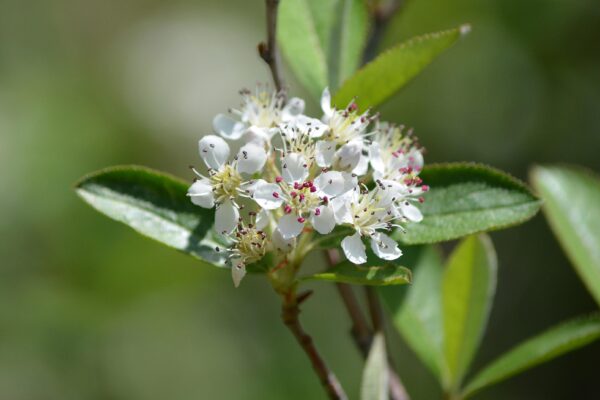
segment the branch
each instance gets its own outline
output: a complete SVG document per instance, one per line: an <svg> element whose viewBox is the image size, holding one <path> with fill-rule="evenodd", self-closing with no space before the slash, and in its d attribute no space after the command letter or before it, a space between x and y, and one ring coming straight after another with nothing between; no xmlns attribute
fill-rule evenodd
<svg viewBox="0 0 600 400"><path fill-rule="evenodd" d="M346 284L337 283L336 286L352 321L351 333L355 343L364 359L368 357L370 348L373 338L373 334L369 326L351 287ZM389 385L390 397L393 400L408 400L410 399L398 375L392 367L391 360L388 360ZM383 314L379 303L375 293L371 288L367 288L367 293L371 292L371 296L367 296L368 298L372 321L376 331L383 330ZM329 265L332 267L339 263L339 252L335 249L327 249L326 254Z"/></svg>
<svg viewBox="0 0 600 400"><path fill-rule="evenodd" d="M373 22L372 30L363 54L363 65L374 59L377 54L377 48L382 38L386 28L393 15L399 10L404 0L387 0L389 1L377 2L371 6L371 11Z"/></svg>
<svg viewBox="0 0 600 400"><path fill-rule="evenodd" d="M283 81L281 71L278 51L276 42L277 16L278 8L280 0L266 0L266 14L267 36L267 42L260 42L258 46L258 51L261 58L266 62L270 69L275 87L277 91L281 91L283 87Z"/></svg>
<svg viewBox="0 0 600 400"><path fill-rule="evenodd" d="M300 322L299 317L300 312L299 303L307 299L307 295L301 295L298 297L292 292L284 297L284 302L282 305L282 318L284 323L293 334L300 345L311 361L313 368L320 380L330 399L335 400L347 400L348 398L334 373L330 371L317 350L310 335L305 332Z"/></svg>

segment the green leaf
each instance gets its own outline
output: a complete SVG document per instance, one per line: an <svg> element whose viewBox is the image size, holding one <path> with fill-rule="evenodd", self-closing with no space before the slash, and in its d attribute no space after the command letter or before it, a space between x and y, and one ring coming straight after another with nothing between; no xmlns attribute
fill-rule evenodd
<svg viewBox="0 0 600 400"><path fill-rule="evenodd" d="M356 71L360 65L369 30L369 14L364 0L338 0L338 21L337 26L334 31L328 57L329 61L330 89L333 91Z"/></svg>
<svg viewBox="0 0 600 400"><path fill-rule="evenodd" d="M363 372L361 387L361 400L388 400L388 384L389 380L387 358L384 335L379 331L374 337Z"/></svg>
<svg viewBox="0 0 600 400"><path fill-rule="evenodd" d="M416 244L433 243L456 239L471 234L501 229L521 223L533 217L539 209L541 203L522 182L496 169L482 165L467 163L451 163L449 164L434 164L425 167L420 176L426 184L430 186L430 191L425 194L425 201L420 207L425 219L419 223L408 223L406 234L396 231L394 238L407 244Z"/></svg>
<svg viewBox="0 0 600 400"><path fill-rule="evenodd" d="M281 49L289 64L300 82L305 86L315 99L319 98L323 90L328 85L328 76L327 57L330 41L331 29L333 25L334 9L337 0L281 0L279 7L277 36Z"/></svg>
<svg viewBox="0 0 600 400"><path fill-rule="evenodd" d="M214 214L212 210L201 208L192 204L186 195L188 184L171 176L147 168L136 166L121 166L104 169L86 176L76 184L76 192L86 202L98 211L113 219L124 223L143 235L202 260L207 265L224 266L225 258L223 252L216 252L215 248L222 245L208 230L213 226Z"/></svg>
<svg viewBox="0 0 600 400"><path fill-rule="evenodd" d="M417 259L414 263L405 262L413 268L414 273L413 285L406 287L395 287L383 288L379 290L385 304L391 312L394 324L407 343L441 382L444 361L442 353L442 346L443 328L441 306L441 285L443 269L441 253L433 246L426 246L419 253ZM402 290L407 292L402 300L403 295Z"/></svg>
<svg viewBox="0 0 600 400"><path fill-rule="evenodd" d="M364 109L377 106L385 101L400 89L427 66L437 56L452 45L464 34L470 30L468 24L461 27L415 37L388 50L381 54L374 60L362 68L344 83L334 98L334 104L343 107L356 97L356 101L360 109Z"/></svg>
<svg viewBox="0 0 600 400"><path fill-rule="evenodd" d="M585 170L571 167L535 167L531 173L532 183L545 202L543 209L552 229L583 281L594 298L600 305L600 178Z"/></svg>
<svg viewBox="0 0 600 400"><path fill-rule="evenodd" d="M362 266L353 264L349 261L345 261L327 271L302 278L302 280L310 280L327 281L361 285L382 286L407 284L411 282L411 272L406 268L389 263L383 266Z"/></svg>
<svg viewBox="0 0 600 400"><path fill-rule="evenodd" d="M548 361L570 351L580 348L600 338L600 315L595 315L590 317L576 319L552 328L520 344L493 362L474 377L464 391L463 397L470 396L483 388L494 384L530 368Z"/></svg>
<svg viewBox="0 0 600 400"><path fill-rule="evenodd" d="M444 336L444 352L448 374L444 382L445 389L453 393L457 391L478 347L487 322L496 286L496 256L491 242L487 236L481 235L469 237L463 240L453 252L450 257L443 277L442 288L442 301Z"/></svg>

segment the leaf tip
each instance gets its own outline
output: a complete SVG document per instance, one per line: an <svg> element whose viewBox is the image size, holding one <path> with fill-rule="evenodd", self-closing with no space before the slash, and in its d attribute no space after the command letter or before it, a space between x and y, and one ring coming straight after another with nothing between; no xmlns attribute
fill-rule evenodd
<svg viewBox="0 0 600 400"><path fill-rule="evenodd" d="M464 24L459 27L459 31L461 35L463 37L470 33L472 28L471 25L472 24L467 23L465 24Z"/></svg>

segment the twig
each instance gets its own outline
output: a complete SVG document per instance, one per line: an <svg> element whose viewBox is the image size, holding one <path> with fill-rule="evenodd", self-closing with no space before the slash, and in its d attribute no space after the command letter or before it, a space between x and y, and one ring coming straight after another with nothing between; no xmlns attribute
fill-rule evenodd
<svg viewBox="0 0 600 400"><path fill-rule="evenodd" d="M284 323L294 335L297 341L309 358L315 371L318 376L330 399L335 400L347 400L347 396L334 373L330 371L317 350L310 335L305 332L300 322L299 318L300 310L298 305L298 301L307 299L304 297L299 299L293 292L284 297L284 302L282 306L282 318Z"/></svg>
<svg viewBox="0 0 600 400"><path fill-rule="evenodd" d="M364 359L367 358L373 338L373 333L369 326L351 287L346 284L337 283L336 286L352 321L351 333L355 343ZM410 399L398 375L392 367L391 362L388 361L390 364L388 369L390 398L393 400L408 400ZM371 316L374 327L378 331L383 329L383 314L379 303L375 293L373 291L369 303L369 309L373 310L377 307L377 313L371 312ZM339 252L335 249L328 249L326 252L328 263L331 267L335 266L339 261Z"/></svg>
<svg viewBox="0 0 600 400"><path fill-rule="evenodd" d="M382 2L385 4L377 4L373 6L371 12L373 19L373 24L370 36L364 50L363 57L363 65L375 58L377 54L377 48L382 38L386 28L393 15L397 12L404 1L400 0L390 0Z"/></svg>
<svg viewBox="0 0 600 400"><path fill-rule="evenodd" d="M283 87L283 81L281 72L279 56L276 42L277 20L277 13L280 0L266 0L266 13L267 35L267 42L260 42L258 46L258 52L262 59L266 62L270 69L275 87L276 87L277 91L281 91Z"/></svg>

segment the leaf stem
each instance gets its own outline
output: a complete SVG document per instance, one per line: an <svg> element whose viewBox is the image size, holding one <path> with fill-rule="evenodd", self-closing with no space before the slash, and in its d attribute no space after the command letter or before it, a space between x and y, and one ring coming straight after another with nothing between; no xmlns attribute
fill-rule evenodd
<svg viewBox="0 0 600 400"><path fill-rule="evenodd" d="M300 322L299 317L300 312L299 303L307 299L306 295L296 296L294 289L283 296L282 312L281 316L284 323L293 334L297 341L311 361L313 368L320 380L330 399L335 400L347 400L347 396L334 373L328 368L315 346L312 338L303 328Z"/></svg>
<svg viewBox="0 0 600 400"><path fill-rule="evenodd" d="M283 81L280 64L279 54L276 41L277 21L277 13L280 0L265 0L266 6L267 42L259 42L258 49L260 57L266 62L270 69L274 84L277 91L281 91L283 87Z"/></svg>

